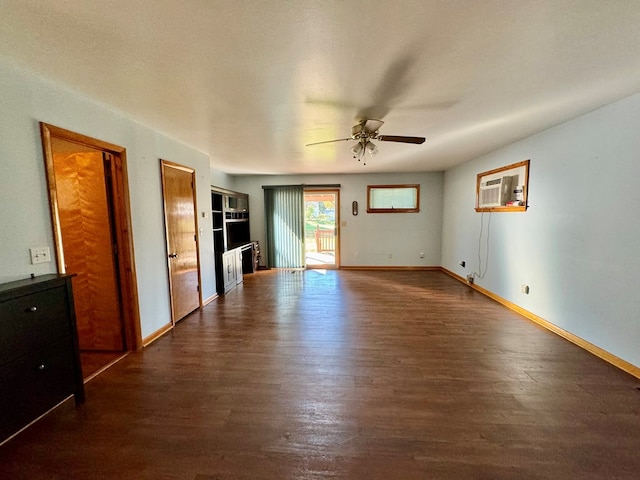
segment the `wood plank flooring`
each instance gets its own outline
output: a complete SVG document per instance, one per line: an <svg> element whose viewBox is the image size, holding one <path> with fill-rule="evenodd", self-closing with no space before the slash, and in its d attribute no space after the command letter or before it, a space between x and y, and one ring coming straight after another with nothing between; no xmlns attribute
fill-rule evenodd
<svg viewBox="0 0 640 480"><path fill-rule="evenodd" d="M132 353L87 384L87 403L77 410L70 401L0 448L0 479L182 479L189 480L300 479L639 479L640 469L640 381L615 368L439 272L325 271L261 271L245 277L245 284L180 322L174 330L140 353Z"/></svg>
<svg viewBox="0 0 640 480"><path fill-rule="evenodd" d="M123 356L127 352L121 351L88 351L84 350L80 352L83 377L85 381L110 364Z"/></svg>

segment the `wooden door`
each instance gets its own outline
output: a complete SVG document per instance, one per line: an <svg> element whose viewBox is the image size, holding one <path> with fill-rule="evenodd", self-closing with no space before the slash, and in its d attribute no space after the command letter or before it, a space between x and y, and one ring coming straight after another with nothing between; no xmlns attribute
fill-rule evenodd
<svg viewBox="0 0 640 480"><path fill-rule="evenodd" d="M53 162L64 266L65 271L77 275L73 280L74 298L80 349L93 350L121 351L125 349L123 316L121 307L115 244L111 177L112 157L105 152L58 139L52 139Z"/></svg>
<svg viewBox="0 0 640 480"><path fill-rule="evenodd" d="M168 162L162 160L162 176L168 263L171 298L172 319L174 323L201 306L199 260L198 249L195 199L195 175L193 169Z"/></svg>

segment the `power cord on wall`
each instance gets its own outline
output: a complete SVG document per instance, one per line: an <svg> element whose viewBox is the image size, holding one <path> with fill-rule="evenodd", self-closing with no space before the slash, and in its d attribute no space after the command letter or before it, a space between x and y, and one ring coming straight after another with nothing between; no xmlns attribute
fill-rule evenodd
<svg viewBox="0 0 640 480"><path fill-rule="evenodd" d="M490 232L491 216L491 212L489 212L486 231L486 243L484 267L484 272L483 270L482 247L482 240L484 229L484 215L484 210L481 214L481 219L480 230L478 238L478 250L477 254L478 258L478 272L473 272L466 276L469 284L474 283L474 278L484 279L488 269L489 249Z"/></svg>

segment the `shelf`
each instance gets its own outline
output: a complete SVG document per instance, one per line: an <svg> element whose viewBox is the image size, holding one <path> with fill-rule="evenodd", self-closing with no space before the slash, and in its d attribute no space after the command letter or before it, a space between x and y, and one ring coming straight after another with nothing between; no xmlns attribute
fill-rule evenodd
<svg viewBox="0 0 640 480"><path fill-rule="evenodd" d="M225 218L227 221L238 220L248 220L249 216L249 212L226 212L225 214Z"/></svg>
<svg viewBox="0 0 640 480"><path fill-rule="evenodd" d="M212 224L214 240L213 245L216 256L215 264L217 292L222 295L227 290L224 286L228 271L225 265L226 254L233 251L239 247L243 247L250 242L249 221L249 195L212 186L211 200ZM242 260L237 263L242 267Z"/></svg>
<svg viewBox="0 0 640 480"><path fill-rule="evenodd" d="M223 195L215 192L211 193L212 206L212 210L215 211L221 212L223 208Z"/></svg>

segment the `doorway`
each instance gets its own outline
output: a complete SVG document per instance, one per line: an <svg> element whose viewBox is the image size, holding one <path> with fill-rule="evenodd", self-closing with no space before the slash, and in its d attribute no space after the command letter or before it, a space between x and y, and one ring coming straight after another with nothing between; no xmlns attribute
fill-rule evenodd
<svg viewBox="0 0 640 480"><path fill-rule="evenodd" d="M41 124L41 130L46 167L58 272L76 274L73 279L74 301L83 375L87 379L119 359L128 351L138 349L141 344L130 222L124 148L113 145L46 124Z"/></svg>
<svg viewBox="0 0 640 480"><path fill-rule="evenodd" d="M162 160L161 164L166 235L172 322L174 324L181 319L201 306L200 271L198 248L198 240L196 218L195 187L195 173L194 169Z"/></svg>
<svg viewBox="0 0 640 480"><path fill-rule="evenodd" d="M335 269L339 267L339 190L305 190L304 194L305 234L305 262L307 268Z"/></svg>

